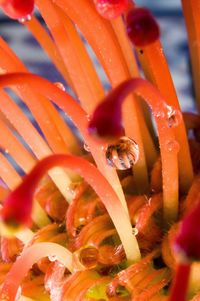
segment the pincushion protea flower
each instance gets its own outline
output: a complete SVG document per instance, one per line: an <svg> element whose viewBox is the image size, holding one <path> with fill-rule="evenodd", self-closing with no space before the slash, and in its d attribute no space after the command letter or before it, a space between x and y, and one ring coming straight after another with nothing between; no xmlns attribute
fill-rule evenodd
<svg viewBox="0 0 200 301"><path fill-rule="evenodd" d="M80 301L109 300L128 301L189 300L196 301L200 300L199 262L199 184L199 138L200 118L198 114L181 113L173 84L159 38L159 28L151 12L127 0L55 0L17 1L1 0L0 5L5 14L14 19L20 19L50 57L63 78L74 91L80 104L66 92L62 83L53 83L30 73L4 40L0 37L0 135L1 151L0 155L1 199L0 221L1 237L0 251L1 255L0 268L0 300L27 300ZM199 35L198 18L200 7L195 0L182 0L188 33L195 82L198 81L199 67ZM92 47L110 82L112 88L106 97L102 83L80 37L80 32ZM28 107L40 130L36 128L3 88L10 88ZM73 122L82 136L81 142L65 122L56 107L60 108ZM157 127L156 134L151 131L151 117L146 122L147 109L141 102L141 97L147 102ZM34 3L44 20L50 34L33 14ZM146 79L140 78L133 47L136 51ZM188 140L187 133L191 129L193 134L192 139ZM196 84L196 92L198 100L198 84Z"/></svg>

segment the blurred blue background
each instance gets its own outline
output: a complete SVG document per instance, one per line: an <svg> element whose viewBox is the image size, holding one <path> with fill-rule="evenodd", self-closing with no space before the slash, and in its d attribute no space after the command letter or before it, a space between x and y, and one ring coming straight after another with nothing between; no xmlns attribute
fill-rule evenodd
<svg viewBox="0 0 200 301"><path fill-rule="evenodd" d="M169 0L165 1L161 0L136 0L135 2L140 6L146 6L150 8L160 24L161 30L161 39L174 82L183 111L194 111L195 109L192 93L192 85L188 52L186 31L184 21L182 14L180 0ZM44 53L30 35L24 26L16 22L12 22L1 13L0 14L0 33L3 37L31 71L46 77L54 82L63 81L49 61Z"/></svg>

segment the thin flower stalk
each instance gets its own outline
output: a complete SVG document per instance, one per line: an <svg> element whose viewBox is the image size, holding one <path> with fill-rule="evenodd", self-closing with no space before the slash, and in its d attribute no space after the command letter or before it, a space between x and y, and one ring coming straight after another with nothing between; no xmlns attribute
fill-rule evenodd
<svg viewBox="0 0 200 301"><path fill-rule="evenodd" d="M9 129L3 122L4 121L0 121L0 125L1 141L1 146L3 150L11 155L18 164L25 172L29 172L35 164L35 160L31 154L28 151L17 139Z"/></svg>
<svg viewBox="0 0 200 301"><path fill-rule="evenodd" d="M139 76L139 69L136 59L132 50L132 46L130 41L127 36L126 31L125 25L123 20L121 16L117 18L112 20L111 19L111 24L116 35L121 48L128 67L131 75L132 77L135 76Z"/></svg>
<svg viewBox="0 0 200 301"><path fill-rule="evenodd" d="M28 87L23 88L16 87L15 90L17 94L19 94L27 105L28 105L33 114L34 114L35 118L40 126L46 135L47 133L48 141L58 147L61 152L61 150L65 151L66 150L65 146L63 150L63 143L61 147L59 136L60 137L59 133L55 127L52 123L42 105L42 100L41 96L36 97ZM51 176L62 192L66 199L70 201L72 197L66 189L66 183L70 184L71 181L67 174L62 170L57 169L51 172ZM12 61L7 54L7 60L1 61L1 65L4 65L4 67L7 71L18 70L18 68L24 70L23 67L19 66ZM50 149L46 155L50 155L52 153ZM1 54L5 53L1 47L0 52ZM40 102L38 98L41 99ZM44 120L44 116L46 117ZM56 130L56 132L53 131ZM62 142L62 137L61 140ZM65 183L64 181L65 178Z"/></svg>
<svg viewBox="0 0 200 301"><path fill-rule="evenodd" d="M87 109L89 102L90 104L99 102L100 97L104 95L101 85L95 70L93 68L93 74L91 78L90 74L86 71L88 71L87 65L82 66L82 61L77 54L77 45L73 42L77 41L76 33L75 28L73 31L73 26L69 21L67 22L67 18L63 19L61 13L57 10L54 7L51 3L43 1L38 0L37 3L41 13L47 24L53 36L59 50L62 56L64 62L67 69L76 93L79 99L84 103ZM65 21L66 22L68 23L64 26Z"/></svg>
<svg viewBox="0 0 200 301"><path fill-rule="evenodd" d="M164 97L167 104L174 107L175 109L180 110L180 108L172 80L162 47L159 41L157 41L152 44L143 48L137 48L138 56L143 69L147 79L151 81L157 87ZM191 160L187 138L184 124L182 119L179 123L174 129L177 140L180 146L180 150L178 156L179 163L180 185L182 191L187 192L191 184L193 177L193 172ZM183 171L182 165L183 159L186 163ZM185 173L187 173L188 177L185 177Z"/></svg>
<svg viewBox="0 0 200 301"><path fill-rule="evenodd" d="M65 123L63 126L63 122L57 111L55 109L49 102L48 105L48 112L45 112L45 116L47 117L49 112L50 123L55 124L56 127L59 132L59 135L62 136L62 139L59 138L57 142L61 141L60 143L55 145L51 142L51 138L48 132L43 125L39 117L37 118L38 115L34 116L38 122L42 130L50 139L48 140L53 149L57 146L57 149L63 149L63 147L67 147L70 151L74 150L77 154L78 153L80 152L80 148L76 139L69 128ZM10 63L7 63L4 67L3 73L4 73L6 69L9 73L15 70L20 70L23 72L28 72L28 70L27 69L15 54L8 46L2 38L0 36L0 43L2 48L3 49L1 50L6 52L8 57L11 57L12 61L12 68ZM48 102L46 101L40 97L40 100L43 100L40 105L40 110L43 111L42 108L42 104L44 105ZM33 106L32 106L27 103L26 102L31 112L35 113ZM59 136L58 135L55 128L55 131L52 132L56 135L55 137ZM66 141L65 142L65 146L63 146L63 142L62 141ZM71 142L71 144L68 143L69 139ZM51 129L53 130L52 124L50 130ZM4 62L1 61L2 65Z"/></svg>
<svg viewBox="0 0 200 301"><path fill-rule="evenodd" d="M68 72L63 62L63 60L56 46L51 38L47 33L45 29L40 22L35 16L32 16L31 20L25 22L24 24L38 42L42 47L54 64L59 72L61 73L66 82L70 84L71 87L73 87L71 82L69 76Z"/></svg>
<svg viewBox="0 0 200 301"><path fill-rule="evenodd" d="M185 1L187 0L182 0L181 2L187 31L189 43L190 56L191 60L193 77L196 99L198 110L200 110L200 91L198 83L200 75L200 46L199 48L200 34L199 20L200 6L198 2L198 1L193 0Z"/></svg>
<svg viewBox="0 0 200 301"><path fill-rule="evenodd" d="M43 102L44 102L42 97L38 95L34 95L35 93L28 88L24 88L24 90L20 89L19 90L17 86L15 89L16 94L17 94L22 98L26 105L27 105L34 115L36 120L41 127L42 130L48 140L49 145L55 150L62 152L62 151L66 152L67 150L66 146L64 145L63 141L58 132L56 128L49 117L45 109L44 110ZM2 60L1 63L2 68L8 72L16 72L16 70L20 70L22 72L27 72L27 71L17 58L14 61L11 57L10 60L7 54L7 60L5 61ZM2 48L0 51L1 55L5 54L4 50ZM48 133L52 133L51 135Z"/></svg>
<svg viewBox="0 0 200 301"><path fill-rule="evenodd" d="M54 6L59 16L62 21L66 31L70 39L70 43L73 47L77 57L80 67L79 73L86 78L87 82L85 89L90 90L91 97L90 98L90 103L87 99L80 96L80 100L85 111L89 114L93 111L95 107L101 100L104 96L104 90L103 86L95 69L93 65L90 57L81 38L72 22L66 14L55 4ZM77 53L77 49L79 50Z"/></svg>

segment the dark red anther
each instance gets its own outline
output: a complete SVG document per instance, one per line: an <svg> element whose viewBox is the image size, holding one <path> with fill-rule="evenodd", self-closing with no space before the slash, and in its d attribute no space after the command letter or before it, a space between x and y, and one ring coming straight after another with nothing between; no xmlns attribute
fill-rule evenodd
<svg viewBox="0 0 200 301"><path fill-rule="evenodd" d="M160 34L159 26L158 25L155 19L149 10L145 8L137 8L130 10L126 18L126 23L127 33L131 41L135 46L139 47L143 47L148 45L152 43L158 39Z"/></svg>
<svg viewBox="0 0 200 301"><path fill-rule="evenodd" d="M107 137L107 138L111 137L118 138L116 137L121 137L124 133L123 127L122 124L122 113L121 104L122 106L120 99L118 99L117 95L118 87L117 89L112 91L102 103L98 106L94 112L91 120L89 123L88 130L90 134L95 135L98 137Z"/></svg>
<svg viewBox="0 0 200 301"><path fill-rule="evenodd" d="M34 9L34 0L5 0L4 2L0 4L1 7L5 14L9 16L10 18L15 19L25 18L29 15L31 15Z"/></svg>
<svg viewBox="0 0 200 301"><path fill-rule="evenodd" d="M103 16L105 18L110 20L111 19L117 18L119 16L128 8L128 5L129 1L127 0L94 0L94 3L99 14Z"/></svg>
<svg viewBox="0 0 200 301"><path fill-rule="evenodd" d="M174 249L177 253L190 260L200 260L200 230L199 232L200 226L200 202L198 202L198 204L183 220L178 234L175 241L174 245Z"/></svg>

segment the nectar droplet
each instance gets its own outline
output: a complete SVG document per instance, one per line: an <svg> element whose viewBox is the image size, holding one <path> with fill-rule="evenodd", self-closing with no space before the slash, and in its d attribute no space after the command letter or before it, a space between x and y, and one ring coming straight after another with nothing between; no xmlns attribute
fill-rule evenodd
<svg viewBox="0 0 200 301"><path fill-rule="evenodd" d="M143 47L148 45L154 42L159 38L160 32L158 24L149 10L145 8L135 8L128 13L126 20L126 27L127 33L131 41L135 46L139 47Z"/></svg>
<svg viewBox="0 0 200 301"><path fill-rule="evenodd" d="M89 146L85 143L84 143L83 147L85 151L90 152L90 150Z"/></svg>
<svg viewBox="0 0 200 301"><path fill-rule="evenodd" d="M138 235L139 232L137 228L135 227L132 228L132 233L134 236Z"/></svg>
<svg viewBox="0 0 200 301"><path fill-rule="evenodd" d="M179 143L175 140L171 140L166 142L166 147L169 152L177 152L177 154L180 148Z"/></svg>
<svg viewBox="0 0 200 301"><path fill-rule="evenodd" d="M60 90L65 91L66 90L64 85L60 82L55 82L54 85L58 87Z"/></svg>
<svg viewBox="0 0 200 301"><path fill-rule="evenodd" d="M94 0L94 3L99 14L103 17L110 20L111 19L117 18L119 16L127 9L128 5L128 0Z"/></svg>
<svg viewBox="0 0 200 301"><path fill-rule="evenodd" d="M116 143L108 146L106 152L106 158L109 165L117 169L121 170L125 170L130 168L135 164L137 163L139 156L139 148L137 143L133 140L127 137L121 137Z"/></svg>
<svg viewBox="0 0 200 301"><path fill-rule="evenodd" d="M51 262L55 262L57 260L57 256L55 255L49 255L48 258Z"/></svg>
<svg viewBox="0 0 200 301"><path fill-rule="evenodd" d="M26 22L30 21L32 17L31 14L29 14L26 16L18 19L18 21L19 23L24 24Z"/></svg>

